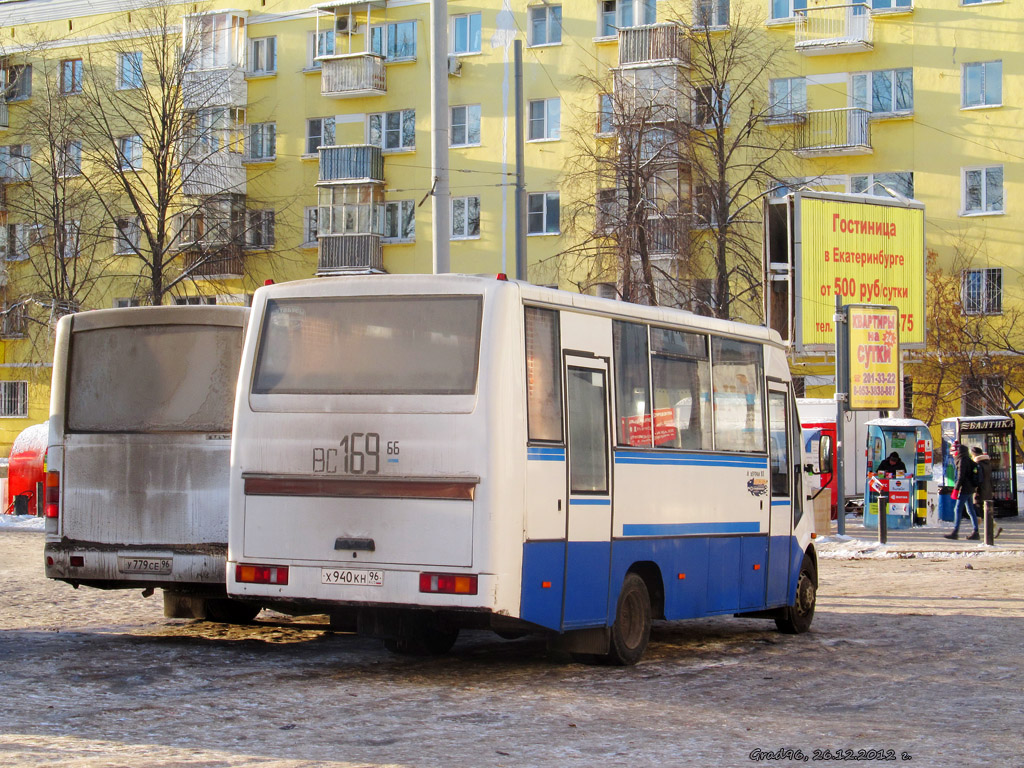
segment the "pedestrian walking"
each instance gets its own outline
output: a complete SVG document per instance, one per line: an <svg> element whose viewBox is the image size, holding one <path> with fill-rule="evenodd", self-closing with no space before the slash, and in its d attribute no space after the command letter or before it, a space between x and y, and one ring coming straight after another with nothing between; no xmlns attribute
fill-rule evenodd
<svg viewBox="0 0 1024 768"><path fill-rule="evenodd" d="M986 543L992 543L992 527L994 520L993 482L990 456L980 447L975 446L971 448L973 460L977 467L977 488L975 494L975 500L977 511L983 513L984 517L986 533Z"/></svg>
<svg viewBox="0 0 1024 768"><path fill-rule="evenodd" d="M968 540L979 540L978 520L973 501L973 496L977 486L975 478L975 464L966 445L958 444L956 460L956 478L952 496L955 502L954 515L954 527L952 532L944 536L949 539L959 539L959 529L963 511L966 510L971 520L973 528L971 535L967 536Z"/></svg>

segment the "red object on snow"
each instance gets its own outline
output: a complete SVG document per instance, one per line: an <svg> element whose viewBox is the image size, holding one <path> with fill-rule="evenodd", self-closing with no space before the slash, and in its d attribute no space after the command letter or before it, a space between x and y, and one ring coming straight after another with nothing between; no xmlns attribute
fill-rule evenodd
<svg viewBox="0 0 1024 768"><path fill-rule="evenodd" d="M31 515L36 515L36 499L37 483L45 482L45 460L48 438L48 427L45 423L28 427L20 433L13 443L8 466L8 489L5 510L8 514L15 514L15 500L17 496L27 496L27 504L18 510Z"/></svg>

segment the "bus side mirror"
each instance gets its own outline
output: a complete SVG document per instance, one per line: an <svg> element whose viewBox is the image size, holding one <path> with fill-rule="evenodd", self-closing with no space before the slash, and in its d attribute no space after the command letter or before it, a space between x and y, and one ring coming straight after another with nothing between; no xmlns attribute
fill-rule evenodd
<svg viewBox="0 0 1024 768"><path fill-rule="evenodd" d="M818 460L818 464L816 468L811 465L806 465L805 469L808 473L823 475L831 475L833 459L832 440L831 435L821 435L819 443Z"/></svg>

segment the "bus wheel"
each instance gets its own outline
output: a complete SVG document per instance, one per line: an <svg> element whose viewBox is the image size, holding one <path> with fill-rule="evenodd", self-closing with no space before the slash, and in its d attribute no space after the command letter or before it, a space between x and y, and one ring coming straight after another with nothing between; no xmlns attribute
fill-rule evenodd
<svg viewBox="0 0 1024 768"><path fill-rule="evenodd" d="M815 573L814 565L810 558L805 555L798 580L795 600L793 604L785 608L782 616L776 619L777 626L780 631L787 634L800 634L808 631L813 620L816 598Z"/></svg>
<svg viewBox="0 0 1024 768"><path fill-rule="evenodd" d="M617 602L616 617L610 631L610 646L607 658L609 663L622 666L633 665L639 661L646 649L650 634L652 613L649 594L644 580L637 573L627 573Z"/></svg>
<svg viewBox="0 0 1024 768"><path fill-rule="evenodd" d="M232 624L247 624L253 621L262 608L258 604L223 598L205 600L205 616L208 621Z"/></svg>

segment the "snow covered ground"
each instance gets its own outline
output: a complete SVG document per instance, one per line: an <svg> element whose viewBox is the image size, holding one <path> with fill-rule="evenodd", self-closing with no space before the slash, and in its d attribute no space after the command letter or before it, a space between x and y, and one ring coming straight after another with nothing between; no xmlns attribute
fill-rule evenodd
<svg viewBox="0 0 1024 768"><path fill-rule="evenodd" d="M803 760L750 759L760 750L799 749L813 762L814 749L891 750L895 763L942 768L1024 765L1019 736L1024 700L1024 556L975 553L968 557L823 559L827 549L848 547L848 541L823 542L818 611L810 634L781 636L767 620L721 618L656 625L646 659L631 669L583 666L549 654L535 637L506 642L487 632L467 633L448 657L422 659L390 655L375 641L331 632L323 616L294 619L265 612L256 625L241 627L163 618L159 596L144 600L137 591L78 590L42 577L42 535L12 528L0 532L0 766L15 768L38 766L179 768L197 766L281 768L409 766L447 768L487 766L702 766L797 765Z"/></svg>

